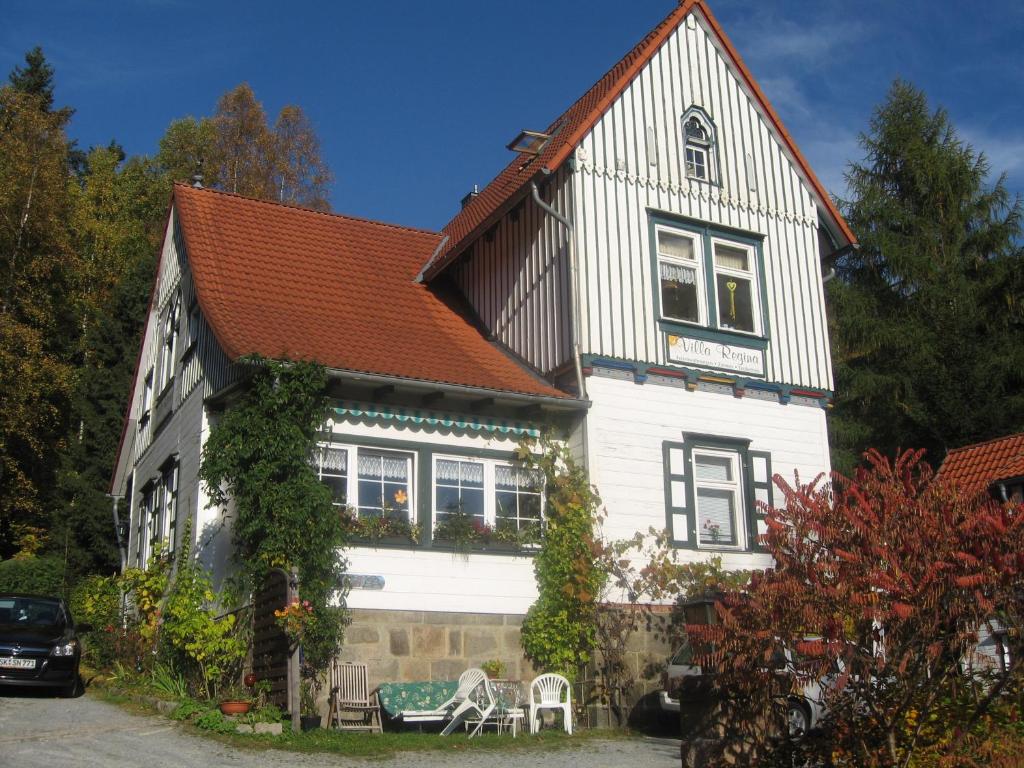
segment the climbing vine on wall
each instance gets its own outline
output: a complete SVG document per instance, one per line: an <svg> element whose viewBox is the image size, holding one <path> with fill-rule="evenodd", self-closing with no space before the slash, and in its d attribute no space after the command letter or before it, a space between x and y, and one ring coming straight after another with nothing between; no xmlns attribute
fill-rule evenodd
<svg viewBox="0 0 1024 768"><path fill-rule="evenodd" d="M321 365L307 362L282 363L252 357L253 373L241 398L227 409L213 429L203 451L200 475L207 488L212 504L226 506L233 501L232 533L236 559L253 583L258 585L270 567L298 568L301 598L310 602L315 614L314 630L303 636L304 660L315 671L325 670L341 638L345 622L345 611L332 603L344 575L344 561L338 550L344 545L344 532L328 490L318 479L310 461L327 414L326 373Z"/></svg>
<svg viewBox="0 0 1024 768"><path fill-rule="evenodd" d="M517 451L517 458L527 467L541 471L545 479L545 525L541 545L533 561L539 596L528 612L522 627L522 643L526 655L541 669L560 673L574 680L580 667L588 662L595 643L595 609L606 575L596 561L600 547L595 538L594 529L600 507L600 499L583 469L573 461L566 447L546 436L538 441L529 439L523 441Z"/></svg>

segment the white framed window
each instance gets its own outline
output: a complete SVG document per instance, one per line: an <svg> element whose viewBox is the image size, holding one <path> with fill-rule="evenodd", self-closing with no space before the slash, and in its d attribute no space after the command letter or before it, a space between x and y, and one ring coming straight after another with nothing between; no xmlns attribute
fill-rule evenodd
<svg viewBox="0 0 1024 768"><path fill-rule="evenodd" d="M495 526L499 529L506 527L520 531L542 526L544 477L539 471L506 464L498 464L495 468Z"/></svg>
<svg viewBox="0 0 1024 768"><path fill-rule="evenodd" d="M150 417L153 401L153 387L154 371L151 366L147 372L144 381L141 400L139 423L140 428L146 424Z"/></svg>
<svg viewBox="0 0 1024 768"><path fill-rule="evenodd" d="M413 520L414 499L415 455L411 452L351 446L332 442L320 445L314 454L312 463L320 481L331 490L333 505L338 508L351 507L358 517L375 517L386 516Z"/></svg>
<svg viewBox="0 0 1024 768"><path fill-rule="evenodd" d="M715 182L714 131L709 119L692 107L683 117L682 126L684 141L684 157L685 173L688 178L709 182Z"/></svg>
<svg viewBox="0 0 1024 768"><path fill-rule="evenodd" d="M541 473L501 460L439 455L434 457L433 478L433 522L435 526L455 514L462 513L496 530L518 532L541 527L543 516L543 477Z"/></svg>
<svg viewBox="0 0 1024 768"><path fill-rule="evenodd" d="M187 349L192 350L198 343L201 322L200 317L200 311L197 303L193 303L188 314L188 345Z"/></svg>
<svg viewBox="0 0 1024 768"><path fill-rule="evenodd" d="M487 519L485 485L485 463L478 460L450 457L434 457L434 515L435 523L440 522L454 514L463 514L485 524Z"/></svg>
<svg viewBox="0 0 1024 768"><path fill-rule="evenodd" d="M745 523L746 515L739 453L732 451L695 447L692 452L694 494L697 529L697 538L699 546L742 548L745 544Z"/></svg>
<svg viewBox="0 0 1024 768"><path fill-rule="evenodd" d="M710 239L712 244L712 262L719 327L753 334L760 333L760 310L758 298L759 291L755 269L756 257L754 248L749 245L714 237Z"/></svg>
<svg viewBox="0 0 1024 768"><path fill-rule="evenodd" d="M661 320L762 337L766 334L761 302L761 286L760 253L755 241L698 224L675 224L654 216L652 223L656 268L659 280L657 297Z"/></svg>
<svg viewBox="0 0 1024 768"><path fill-rule="evenodd" d="M166 550L169 555L174 555L176 544L178 465L176 461L167 465L162 472L157 490L156 503L156 514L161 540L166 542Z"/></svg>
<svg viewBox="0 0 1024 768"><path fill-rule="evenodd" d="M658 225L655 229L655 236L660 286L662 316L670 319L702 325L706 323L706 305L703 274L704 270L701 238L687 231Z"/></svg>
<svg viewBox="0 0 1024 768"><path fill-rule="evenodd" d="M360 448L357 452L357 474L358 492L356 500L356 506L359 517L372 517L387 516L408 519L410 515L412 492L412 476L413 458L411 454L405 453L364 449Z"/></svg>
<svg viewBox="0 0 1024 768"><path fill-rule="evenodd" d="M323 445L318 448L315 465L319 480L330 489L332 496L332 504L336 507L343 507L347 505L349 496L348 488L349 472L348 464L350 451L346 448L332 445Z"/></svg>
<svg viewBox="0 0 1024 768"><path fill-rule="evenodd" d="M151 483L143 487L139 508L139 519L137 531L137 554L136 561L139 568L145 568L148 562L154 533L153 509L155 486Z"/></svg>
<svg viewBox="0 0 1024 768"><path fill-rule="evenodd" d="M181 298L179 292L166 308L163 317L160 356L158 393L162 394L173 381L175 368L180 320L180 310Z"/></svg>

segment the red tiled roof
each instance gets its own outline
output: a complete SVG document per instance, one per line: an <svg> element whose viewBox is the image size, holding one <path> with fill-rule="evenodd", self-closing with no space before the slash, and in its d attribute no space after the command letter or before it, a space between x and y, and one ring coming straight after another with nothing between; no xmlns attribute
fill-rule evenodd
<svg viewBox="0 0 1024 768"><path fill-rule="evenodd" d="M254 353L273 359L314 360L331 368L533 395L569 398L487 341L455 300L443 295L440 290L413 281L418 271L442 240L441 234L272 203L177 184L173 193L201 308L225 354L232 360Z"/></svg>
<svg viewBox="0 0 1024 768"><path fill-rule="evenodd" d="M674 10L543 132L553 135L538 156L519 155L448 223L443 231L450 238L435 263L427 266L425 273L428 279L442 271L447 262L505 206L511 204L528 182L542 172L554 172L571 154L578 144L676 28L692 10L699 8L790 152L805 175L814 192L845 238L853 244L856 238L770 104L736 50L703 0L682 0Z"/></svg>
<svg viewBox="0 0 1024 768"><path fill-rule="evenodd" d="M965 490L982 490L1000 480L1024 476L1024 433L1021 433L951 450L947 455L938 473L938 477L955 483Z"/></svg>

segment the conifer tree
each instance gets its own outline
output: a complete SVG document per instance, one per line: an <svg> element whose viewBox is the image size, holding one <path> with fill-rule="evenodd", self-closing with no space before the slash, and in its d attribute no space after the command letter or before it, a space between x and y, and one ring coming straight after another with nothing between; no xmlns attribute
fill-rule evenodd
<svg viewBox="0 0 1024 768"><path fill-rule="evenodd" d="M1024 270L1021 201L1010 196L1002 176L991 181L988 160L959 138L944 109L930 111L925 94L905 82L896 82L860 139L866 157L848 168L847 179L852 199L841 203L843 212L860 240L860 248L836 263L838 278L828 284L830 331L836 374L837 403L831 422L834 466L846 472L869 446L891 455L899 447L925 447L932 464L940 462L949 448L1024 429Z"/></svg>

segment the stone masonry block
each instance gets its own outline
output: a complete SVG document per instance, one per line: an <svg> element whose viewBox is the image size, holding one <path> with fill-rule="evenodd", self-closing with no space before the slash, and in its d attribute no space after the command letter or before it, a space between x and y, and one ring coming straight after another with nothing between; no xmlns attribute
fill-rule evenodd
<svg viewBox="0 0 1024 768"><path fill-rule="evenodd" d="M435 680L456 680L469 666L466 662L456 659L447 659L445 660L434 661L430 663L430 679Z"/></svg>
<svg viewBox="0 0 1024 768"><path fill-rule="evenodd" d="M479 629L465 629L464 634L464 656L475 663L485 661L489 658L488 654L492 654L498 649L496 634L493 630Z"/></svg>
<svg viewBox="0 0 1024 768"><path fill-rule="evenodd" d="M399 680L406 681L418 681L431 679L431 662L426 659L412 657L399 660Z"/></svg>
<svg viewBox="0 0 1024 768"><path fill-rule="evenodd" d="M451 657L462 657L462 630L456 629L448 629L448 655Z"/></svg>
<svg viewBox="0 0 1024 768"><path fill-rule="evenodd" d="M368 626L350 626L346 632L344 640L345 644L350 644L354 645L379 643L380 639L380 633L376 627Z"/></svg>
<svg viewBox="0 0 1024 768"><path fill-rule="evenodd" d="M501 626L504 622L504 616L500 614L487 614L444 612L423 612L423 623L459 626Z"/></svg>
<svg viewBox="0 0 1024 768"><path fill-rule="evenodd" d="M389 630L389 639L390 653L394 656L408 656L410 653L410 647L408 631L404 629L393 628Z"/></svg>
<svg viewBox="0 0 1024 768"><path fill-rule="evenodd" d="M440 626L422 625L412 627L413 653L418 658L428 659L441 658L445 656L445 628Z"/></svg>

